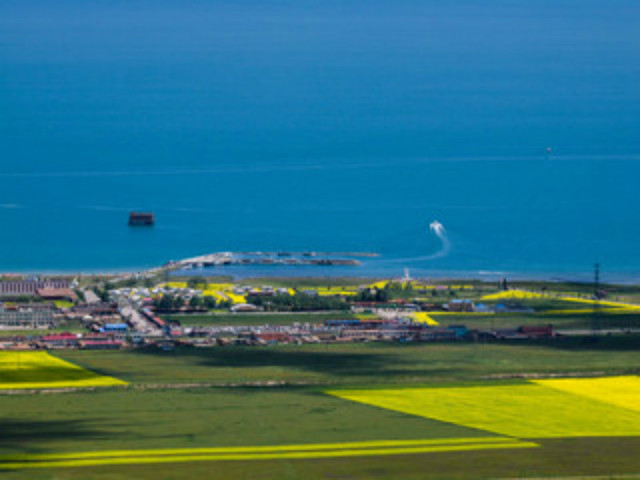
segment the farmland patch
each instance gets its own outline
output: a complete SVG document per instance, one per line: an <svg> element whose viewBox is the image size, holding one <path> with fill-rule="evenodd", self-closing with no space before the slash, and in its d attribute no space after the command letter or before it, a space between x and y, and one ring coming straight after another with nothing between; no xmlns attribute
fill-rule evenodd
<svg viewBox="0 0 640 480"><path fill-rule="evenodd" d="M633 396L620 394L618 401L605 402L606 381L600 386L591 389L591 394L582 395L574 385L558 383L556 388L544 384L532 383L517 385L441 388L410 388L371 390L332 391L331 394L346 399L383 408L505 435L524 438L585 437L616 436L640 436L640 411L619 407L633 401Z"/></svg>
<svg viewBox="0 0 640 480"><path fill-rule="evenodd" d="M125 385L124 381L108 376L101 375L74 364L53 356L46 352L17 351L0 352L0 390L7 389L44 389L90 387Z"/></svg>

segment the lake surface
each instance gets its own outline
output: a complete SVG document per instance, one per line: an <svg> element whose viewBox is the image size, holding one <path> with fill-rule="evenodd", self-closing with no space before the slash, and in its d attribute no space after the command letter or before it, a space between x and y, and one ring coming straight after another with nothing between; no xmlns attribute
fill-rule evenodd
<svg viewBox="0 0 640 480"><path fill-rule="evenodd" d="M312 250L373 251L382 255L350 273L401 275L404 267L419 275L448 273L577 277L588 275L595 261L601 262L604 279L640 279L640 208L640 4L635 1L381 1L86 1L0 2L0 271L71 271L128 270L220 250ZM128 212L137 209L154 211L158 220L154 228L128 228ZM428 226L435 220L443 225L444 242Z"/></svg>

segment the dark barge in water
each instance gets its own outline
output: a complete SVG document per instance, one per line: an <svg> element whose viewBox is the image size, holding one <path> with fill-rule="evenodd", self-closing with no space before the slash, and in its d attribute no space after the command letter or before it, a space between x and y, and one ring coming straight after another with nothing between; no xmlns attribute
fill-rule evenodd
<svg viewBox="0 0 640 480"><path fill-rule="evenodd" d="M153 226L155 222L155 215L151 212L130 212L129 217L129 226Z"/></svg>

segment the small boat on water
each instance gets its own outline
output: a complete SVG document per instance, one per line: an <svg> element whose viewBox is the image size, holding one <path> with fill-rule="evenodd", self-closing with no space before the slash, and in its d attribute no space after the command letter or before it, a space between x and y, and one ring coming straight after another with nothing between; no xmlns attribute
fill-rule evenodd
<svg viewBox="0 0 640 480"><path fill-rule="evenodd" d="M151 212L130 212L129 217L129 226L153 226L155 222L155 215Z"/></svg>

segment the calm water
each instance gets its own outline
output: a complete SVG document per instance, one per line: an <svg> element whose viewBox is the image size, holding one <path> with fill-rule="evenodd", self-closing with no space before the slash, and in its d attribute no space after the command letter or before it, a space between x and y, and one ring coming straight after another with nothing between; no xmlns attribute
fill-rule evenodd
<svg viewBox="0 0 640 480"><path fill-rule="evenodd" d="M441 272L511 272L573 276L590 271L595 260L601 261L605 278L640 278L640 194L640 3L631 1L447 1L298 1L0 2L0 271L133 269L218 250L371 250L383 256L357 272L401 273L405 265L422 274ZM158 216L152 229L129 229L126 224L131 209L150 209ZM443 224L450 249L428 227L436 219Z"/></svg>

